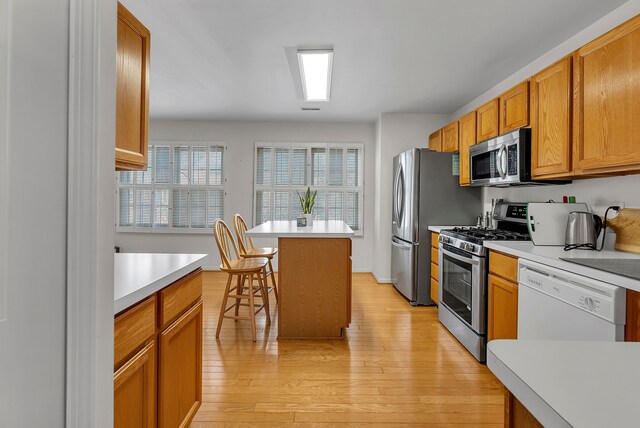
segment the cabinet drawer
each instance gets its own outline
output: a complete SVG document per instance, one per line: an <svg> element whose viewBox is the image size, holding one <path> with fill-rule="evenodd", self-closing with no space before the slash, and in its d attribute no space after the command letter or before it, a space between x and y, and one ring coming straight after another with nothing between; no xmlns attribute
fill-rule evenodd
<svg viewBox="0 0 640 428"><path fill-rule="evenodd" d="M432 263L437 265L439 261L439 251L437 247L432 247L431 250L431 261Z"/></svg>
<svg viewBox="0 0 640 428"><path fill-rule="evenodd" d="M131 308L124 311L115 318L114 333L114 365L116 369L127 357L132 355L144 346L146 341L155 335L156 319L156 304L157 300L155 294L153 296Z"/></svg>
<svg viewBox="0 0 640 428"><path fill-rule="evenodd" d="M438 265L434 263L431 263L431 277L437 280L438 280Z"/></svg>
<svg viewBox="0 0 640 428"><path fill-rule="evenodd" d="M202 286L201 269L198 269L175 283L164 289L160 293L160 327L163 328L176 319L190 308L195 303L201 298L202 292Z"/></svg>
<svg viewBox="0 0 640 428"><path fill-rule="evenodd" d="M500 253L495 251L491 251L489 259L489 272L502 277L517 284L518 259L514 257Z"/></svg>
<svg viewBox="0 0 640 428"><path fill-rule="evenodd" d="M432 232L431 235L431 246L437 248L438 246L438 242L439 234L435 232Z"/></svg>

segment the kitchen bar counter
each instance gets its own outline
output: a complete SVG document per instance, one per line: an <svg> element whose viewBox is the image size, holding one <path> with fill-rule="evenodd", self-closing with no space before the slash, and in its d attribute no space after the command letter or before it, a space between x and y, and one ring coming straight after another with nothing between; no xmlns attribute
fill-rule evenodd
<svg viewBox="0 0 640 428"><path fill-rule="evenodd" d="M609 250L598 251L576 250L564 251L563 246L535 246L531 242L515 241L508 242L502 241L485 241L483 245L487 248L492 250L533 261L567 271L568 271L632 290L640 291L640 282L631 278L611 273L559 259L562 258L600 258L623 259L634 259L640 261L640 255L631 253Z"/></svg>
<svg viewBox="0 0 640 428"><path fill-rule="evenodd" d="M169 254L147 253L116 253L114 261L114 315L146 298L202 266L208 254Z"/></svg>
<svg viewBox="0 0 640 428"><path fill-rule="evenodd" d="M296 221L268 221L247 231L246 236L260 238L276 237L280 238L284 237L307 238L348 238L354 236L354 232L344 221L314 221L313 226L303 227L297 227Z"/></svg>
<svg viewBox="0 0 640 428"><path fill-rule="evenodd" d="M583 428L616 427L638 427L638 416L637 407L640 402L640 372L637 365L640 360L640 343L605 342L530 341L520 340L496 340L488 343L487 366L505 386L540 423L549 427L579 427Z"/></svg>
<svg viewBox="0 0 640 428"><path fill-rule="evenodd" d="M295 222L267 222L247 231L246 235L251 238L270 237L278 237L278 296L278 339L297 339L342 338L343 328L348 327L351 321L351 238L355 232L343 221L315 221L311 227L297 228Z"/></svg>

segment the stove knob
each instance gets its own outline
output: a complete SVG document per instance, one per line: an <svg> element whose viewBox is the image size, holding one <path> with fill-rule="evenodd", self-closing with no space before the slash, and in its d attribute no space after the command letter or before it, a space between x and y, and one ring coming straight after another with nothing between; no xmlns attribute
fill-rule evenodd
<svg viewBox="0 0 640 428"><path fill-rule="evenodd" d="M468 243L466 249L471 252L474 252L476 249L475 245L470 243Z"/></svg>
<svg viewBox="0 0 640 428"><path fill-rule="evenodd" d="M593 311L595 308L595 304L594 300L590 297L586 297L585 299L585 303L588 309L588 310Z"/></svg>

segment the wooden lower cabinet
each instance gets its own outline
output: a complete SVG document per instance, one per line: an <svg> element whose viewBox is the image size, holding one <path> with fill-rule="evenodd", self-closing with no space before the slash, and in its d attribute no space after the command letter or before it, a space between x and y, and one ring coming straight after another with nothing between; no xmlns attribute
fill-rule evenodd
<svg viewBox="0 0 640 428"><path fill-rule="evenodd" d="M489 295L488 312L488 340L501 339L517 339L517 333L518 284L503 279L493 274L489 274L488 279L488 291Z"/></svg>
<svg viewBox="0 0 640 428"><path fill-rule="evenodd" d="M543 426L522 404L510 391L505 390L505 411L504 424L505 428L543 428Z"/></svg>
<svg viewBox="0 0 640 428"><path fill-rule="evenodd" d="M640 342L640 319L639 315L640 311L640 292L632 290L627 290L626 295L626 314L625 337L625 341L630 342Z"/></svg>
<svg viewBox="0 0 640 428"><path fill-rule="evenodd" d="M439 234L432 231L431 236L431 264L430 293L430 297L437 306L439 304L438 293L438 267L439 259L438 242Z"/></svg>
<svg viewBox="0 0 640 428"><path fill-rule="evenodd" d="M159 335L160 351L158 389L158 427L164 428L188 426L201 404L202 396L202 302L199 302Z"/></svg>
<svg viewBox="0 0 640 428"><path fill-rule="evenodd" d="M114 427L119 428L155 427L172 428L189 426L202 401L202 323L203 319L201 293L201 270L198 269L142 301L115 316L114 339Z"/></svg>
<svg viewBox="0 0 640 428"><path fill-rule="evenodd" d="M155 341L152 341L114 373L114 428L148 428L156 426L156 348Z"/></svg>
<svg viewBox="0 0 640 428"><path fill-rule="evenodd" d="M517 339L518 297L517 268L517 258L504 254L492 250L489 255L488 298L488 320L487 340L490 341L496 339Z"/></svg>

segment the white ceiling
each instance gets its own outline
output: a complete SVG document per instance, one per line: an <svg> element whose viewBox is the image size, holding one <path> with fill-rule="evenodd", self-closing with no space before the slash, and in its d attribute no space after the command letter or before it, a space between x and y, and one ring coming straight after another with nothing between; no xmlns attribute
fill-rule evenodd
<svg viewBox="0 0 640 428"><path fill-rule="evenodd" d="M122 0L125 5L152 31L150 104L151 116L155 118L218 120L283 120L372 121L382 112L451 113L530 62L625 2L619 0L264 0ZM334 46L334 62L331 101L327 103L305 103L296 91L284 48ZM301 106L320 106L320 112L301 112Z"/></svg>

